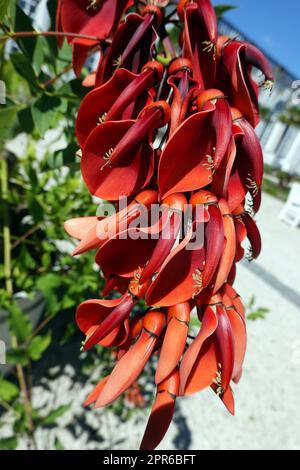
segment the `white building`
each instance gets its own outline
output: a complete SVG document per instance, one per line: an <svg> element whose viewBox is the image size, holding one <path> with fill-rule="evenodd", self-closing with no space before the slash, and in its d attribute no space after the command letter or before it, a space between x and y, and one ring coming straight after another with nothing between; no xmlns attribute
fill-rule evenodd
<svg viewBox="0 0 300 470"><path fill-rule="evenodd" d="M265 53L273 67L275 79L275 84L272 92L263 89L260 94L260 101L261 105L270 110L270 116L267 122L262 120L257 129L257 133L260 137L264 152L265 162L270 165L292 174L300 174L300 129L296 127L283 124L277 117L285 110L293 105L292 100L292 96L295 91L292 87L297 78L283 67L272 57ZM254 43L249 39L226 20L222 19L219 23L219 27L220 33L226 35L250 42ZM261 49L259 45L256 46Z"/></svg>

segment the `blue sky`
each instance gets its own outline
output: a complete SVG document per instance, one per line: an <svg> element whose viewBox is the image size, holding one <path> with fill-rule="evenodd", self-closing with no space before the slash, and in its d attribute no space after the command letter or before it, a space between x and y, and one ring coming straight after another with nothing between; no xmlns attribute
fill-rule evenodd
<svg viewBox="0 0 300 470"><path fill-rule="evenodd" d="M239 8L226 13L225 17L259 45L279 62L290 70L296 77L300 79L300 0L213 0L214 5L222 4L235 5Z"/></svg>

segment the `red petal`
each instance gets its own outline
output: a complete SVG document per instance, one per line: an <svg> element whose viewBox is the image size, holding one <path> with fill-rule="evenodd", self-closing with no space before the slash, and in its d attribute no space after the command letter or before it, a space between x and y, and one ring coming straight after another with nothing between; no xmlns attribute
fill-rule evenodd
<svg viewBox="0 0 300 470"><path fill-rule="evenodd" d="M101 267L110 272L125 277L133 277L134 273L139 267L143 267L150 258L157 243L156 239L142 237L141 231L132 228L119 234L112 238L101 247L96 256L96 261Z"/></svg>
<svg viewBox="0 0 300 470"><path fill-rule="evenodd" d="M96 402L97 399L104 387L107 381L109 376L106 376L99 382L89 395L86 400L84 404L84 406L88 406L93 403Z"/></svg>
<svg viewBox="0 0 300 470"><path fill-rule="evenodd" d="M155 376L155 383L158 384L167 378L175 368L178 365L186 344L187 337L189 330L189 321L190 311L189 304L180 304L177 307L178 313L173 316L170 320L167 327L160 353ZM183 308L183 314L180 315L180 308Z"/></svg>
<svg viewBox="0 0 300 470"><path fill-rule="evenodd" d="M210 215L210 219L207 224L205 230L205 250L206 254L205 265L203 272L203 285L205 289L209 285L216 270L222 254L224 246L224 227L222 214L217 206L212 205L208 207L208 209Z"/></svg>
<svg viewBox="0 0 300 470"><path fill-rule="evenodd" d="M205 368L203 365L203 374L194 374L193 368L198 361L197 370L202 369L203 361L200 364L199 355L202 350L202 358L204 355L202 348L206 340L213 335L216 330L218 322L216 314L211 307L207 307L204 313L200 330L197 336L184 354L180 367L180 394L182 395L186 394L186 389L188 382L192 380L191 376L196 376L199 381L197 387L200 390L210 385L215 375L217 369L214 362L213 365L213 376L211 380L209 372L208 374L209 378L208 379L205 373ZM195 393L191 391L192 385L191 383L190 393Z"/></svg>
<svg viewBox="0 0 300 470"><path fill-rule="evenodd" d="M118 200L120 196L130 196L132 193L142 189L149 179L153 171L153 149L145 142L143 146L139 146L129 152L123 156L122 166L110 168L104 157L110 149L115 147L130 128L134 121L122 121L120 122L108 122L101 125L94 129L87 140L83 153L81 161L82 174L85 182L88 188L92 194L103 199L110 200Z"/></svg>
<svg viewBox="0 0 300 470"><path fill-rule="evenodd" d="M226 281L231 270L232 266L234 262L236 251L236 235L234 223L233 219L230 215L228 206L226 202L222 199L219 203L220 208L223 215L224 233L226 241L223 252L218 269L218 272L215 280L213 293L217 293L222 286Z"/></svg>
<svg viewBox="0 0 300 470"><path fill-rule="evenodd" d="M105 338L123 322L128 318L131 312L134 305L134 302L130 294L126 293L123 297L122 301L116 306L111 311L108 316L106 316L88 338L84 345L84 351L86 351L96 344L101 342ZM116 340L115 336L108 339L108 343L112 343Z"/></svg>
<svg viewBox="0 0 300 470"><path fill-rule="evenodd" d="M209 184L212 180L212 170L207 167L208 160L206 155L212 155L212 148L214 145L214 137L212 129L207 126L204 119L211 110L197 113L186 120L173 135L166 146L160 159L159 165L158 180L161 197L164 198L173 193L191 191L201 188Z"/></svg>
<svg viewBox="0 0 300 470"><path fill-rule="evenodd" d="M222 387L225 392L228 388L232 378L234 365L234 353L233 334L231 326L227 313L222 305L217 305L217 309L218 325L216 331L216 336L218 347L218 357L220 358L219 362L221 363L221 377Z"/></svg>
<svg viewBox="0 0 300 470"><path fill-rule="evenodd" d="M82 101L78 113L76 123L76 135L80 146L83 147L91 131L100 123L99 119L107 113L108 113L114 103L126 88L137 76L129 71L121 69L116 71L111 79L106 83L100 87L97 88L88 93ZM121 117L122 109L121 107L119 115L116 115L116 120Z"/></svg>
<svg viewBox="0 0 300 470"><path fill-rule="evenodd" d="M194 249L187 249L187 245L191 244L192 235L191 231L180 244L170 253L162 267L159 274L153 282L146 294L146 301L148 305L158 306L162 306L166 307L185 302L193 297L197 290L193 276L197 270L202 271L205 259L204 247L202 243ZM201 228L201 223L196 226Z"/></svg>
<svg viewBox="0 0 300 470"><path fill-rule="evenodd" d="M112 372L106 385L105 386L96 403L96 407L100 407L108 405L126 390L138 377L144 368L149 358L152 353L156 343L156 338L149 335L150 334L143 330L137 341L123 357L118 362Z"/></svg>
<svg viewBox="0 0 300 470"><path fill-rule="evenodd" d="M165 435L169 427L173 417L176 397L178 395L179 383L179 378L178 369L176 368L165 381L158 386L157 395L154 403L151 412L143 438L141 443L140 450L152 450L157 447Z"/></svg>

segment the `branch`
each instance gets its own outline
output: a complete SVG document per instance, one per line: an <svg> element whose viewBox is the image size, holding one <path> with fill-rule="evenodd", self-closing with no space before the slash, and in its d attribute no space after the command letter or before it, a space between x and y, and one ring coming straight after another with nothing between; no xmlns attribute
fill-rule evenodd
<svg viewBox="0 0 300 470"><path fill-rule="evenodd" d="M5 41L9 39L15 39L29 37L38 37L42 36L47 37L66 37L83 39L90 40L96 42L100 42L100 39L98 37L77 33L62 32L50 31L23 31L19 32L10 32L2 36L0 36L0 41Z"/></svg>

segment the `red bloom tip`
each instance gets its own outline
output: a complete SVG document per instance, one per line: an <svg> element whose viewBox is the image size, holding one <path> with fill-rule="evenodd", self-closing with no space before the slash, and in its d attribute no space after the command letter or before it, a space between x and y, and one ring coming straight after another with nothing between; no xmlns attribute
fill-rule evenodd
<svg viewBox="0 0 300 470"><path fill-rule="evenodd" d="M178 58L172 61L168 69L168 74L171 75L169 76L174 75L180 71L185 70L189 70L187 71L192 72L193 68L192 62L188 59L183 57L179 58Z"/></svg>
<svg viewBox="0 0 300 470"><path fill-rule="evenodd" d="M199 111L203 110L207 102L211 102L212 104L216 104L217 99L224 99L225 97L224 93L221 91L217 89L210 89L202 92L197 98L197 106Z"/></svg>

